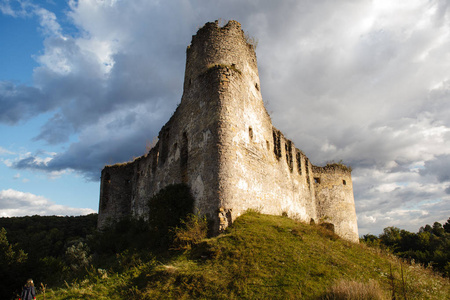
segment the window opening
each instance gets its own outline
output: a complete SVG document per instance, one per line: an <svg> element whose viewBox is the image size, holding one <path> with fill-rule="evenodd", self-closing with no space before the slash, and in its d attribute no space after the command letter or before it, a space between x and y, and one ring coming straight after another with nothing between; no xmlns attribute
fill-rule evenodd
<svg viewBox="0 0 450 300"><path fill-rule="evenodd" d="M274 153L277 159L280 159L281 155L281 147L280 136L280 132L274 129L273 132L274 149Z"/></svg>
<svg viewBox="0 0 450 300"><path fill-rule="evenodd" d="M289 140L287 140L285 144L285 146L286 160L289 168L292 173L293 170L293 165L292 148L292 142Z"/></svg>
<svg viewBox="0 0 450 300"><path fill-rule="evenodd" d="M296 154L297 168L299 175L302 175L301 164L301 155L299 151L297 151Z"/></svg>

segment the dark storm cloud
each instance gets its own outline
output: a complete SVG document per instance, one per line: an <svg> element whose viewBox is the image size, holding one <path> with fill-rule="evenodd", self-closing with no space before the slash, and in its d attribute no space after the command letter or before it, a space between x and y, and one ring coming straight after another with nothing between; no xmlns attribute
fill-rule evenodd
<svg viewBox="0 0 450 300"><path fill-rule="evenodd" d="M156 114L149 108L143 105L134 111L124 112L105 117L97 124L84 131L80 137L80 141L70 145L66 152L51 155L41 152L19 160L14 163L13 167L19 169L29 169L42 170L48 172L57 172L69 169L74 170L84 175L88 180L97 181L99 180L101 169L107 164L130 161L135 157L145 154L147 145L158 135L159 129L159 124L169 111L161 111ZM146 128L145 132L142 128Z"/></svg>
<svg viewBox="0 0 450 300"><path fill-rule="evenodd" d="M20 121L26 119L55 108L57 104L52 101L53 100L45 97L45 96L39 88L22 85L17 85L12 82L4 81L0 81L0 122L11 125L15 125Z"/></svg>
<svg viewBox="0 0 450 300"><path fill-rule="evenodd" d="M424 176L431 175L431 176L435 176L439 182L450 182L450 155L438 155L432 160L426 161L424 167L424 169L420 170L420 174Z"/></svg>

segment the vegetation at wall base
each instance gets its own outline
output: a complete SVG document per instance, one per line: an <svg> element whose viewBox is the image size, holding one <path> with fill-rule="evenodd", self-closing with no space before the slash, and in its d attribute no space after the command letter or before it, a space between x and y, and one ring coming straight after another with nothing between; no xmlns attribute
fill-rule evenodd
<svg viewBox="0 0 450 300"><path fill-rule="evenodd" d="M399 299L447 299L450 292L450 281L418 265L408 265L388 252L361 244L354 244L343 240L320 226L308 225L294 221L286 217L262 215L255 212L249 212L240 217L222 234L216 237L197 240L185 246L159 254L151 254L134 249L127 250L114 257L118 265L123 265L120 269L108 268L104 269L94 268L89 269L85 276L58 288L46 289L46 299L352 299L390 299L394 296ZM194 238L198 237L199 226L203 226L200 219L185 222L178 230L188 230L192 227ZM182 241L181 245L186 245L186 232L180 235ZM41 294L37 299L43 299Z"/></svg>

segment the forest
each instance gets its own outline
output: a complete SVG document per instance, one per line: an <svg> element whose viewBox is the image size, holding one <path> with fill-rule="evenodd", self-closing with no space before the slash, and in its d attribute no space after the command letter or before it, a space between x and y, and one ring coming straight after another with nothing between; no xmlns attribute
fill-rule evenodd
<svg viewBox="0 0 450 300"><path fill-rule="evenodd" d="M10 299L15 297L28 278L37 278L36 282L43 282L55 285L61 284L77 275L77 268L88 266L90 262L86 254L89 253L86 242L90 235L95 233L97 221L97 213L84 216L68 216L64 217L52 216L28 216L22 217L0 218L0 299ZM83 254L85 255L83 263Z"/></svg>
<svg viewBox="0 0 450 300"><path fill-rule="evenodd" d="M410 262L413 261L432 268L446 277L450 277L450 217L444 225L438 222L434 222L432 226L428 224L420 228L418 232L414 233L395 227L386 227L381 234L377 236L369 234L363 236L361 241L371 246L380 247L387 249L396 255L405 259Z"/></svg>

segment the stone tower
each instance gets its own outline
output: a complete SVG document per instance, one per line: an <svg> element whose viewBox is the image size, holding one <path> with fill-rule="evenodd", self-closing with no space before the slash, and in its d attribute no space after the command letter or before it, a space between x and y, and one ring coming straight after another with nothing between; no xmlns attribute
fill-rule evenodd
<svg viewBox="0 0 450 300"><path fill-rule="evenodd" d="M237 217L249 209L256 209L262 213L279 215L284 214L307 222L311 221L333 223L336 233L346 239L357 242L358 235L350 170L343 165L335 164L324 167L313 166L305 155L273 125L262 101L256 56L253 45L248 43L239 23L233 20L221 28L217 21L203 26L192 39L191 45L187 49L187 57L183 95L180 104L171 118L160 131L158 144L145 155L132 162L105 167L102 172L99 212L99 227L105 226L107 219L118 219L126 215L141 216L152 212L152 208L146 206L147 200L161 189L171 184L182 183L189 185L195 200L195 206L212 221L216 233L224 229Z"/></svg>

